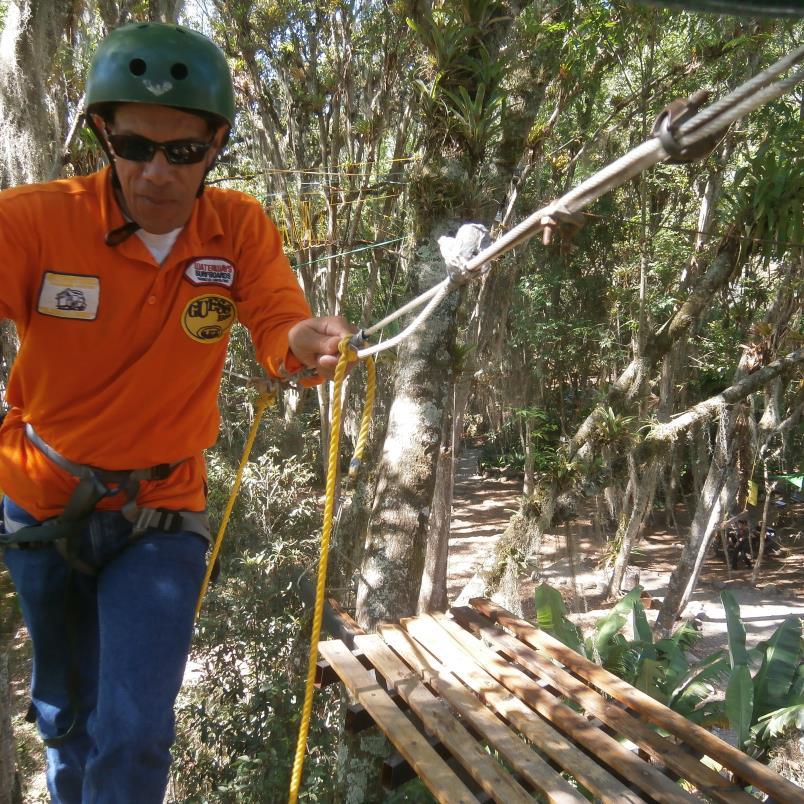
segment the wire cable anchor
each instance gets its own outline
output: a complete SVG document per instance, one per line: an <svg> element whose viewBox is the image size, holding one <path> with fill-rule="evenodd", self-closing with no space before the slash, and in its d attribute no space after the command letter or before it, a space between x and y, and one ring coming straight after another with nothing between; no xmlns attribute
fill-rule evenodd
<svg viewBox="0 0 804 804"><path fill-rule="evenodd" d="M668 104L657 117L652 128L653 137L657 137L670 158L665 161L671 164L686 164L707 156L722 138L722 134L713 134L686 146L681 144L677 138L681 126L698 114L700 107L708 100L710 93L708 89L700 89L685 99L677 99Z"/></svg>

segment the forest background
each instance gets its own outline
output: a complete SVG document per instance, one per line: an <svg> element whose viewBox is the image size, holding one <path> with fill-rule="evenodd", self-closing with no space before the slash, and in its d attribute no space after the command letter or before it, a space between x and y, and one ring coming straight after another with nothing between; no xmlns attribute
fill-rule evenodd
<svg viewBox="0 0 804 804"><path fill-rule="evenodd" d="M365 473L341 507L332 554L329 592L365 626L446 605L447 548L455 461L465 437L483 437L492 463L517 466L524 472L523 502L477 577L511 609L521 611L521 582L537 567L544 533L585 507L609 540L610 594L618 593L645 518L657 507L671 520L682 506L691 521L655 627L666 632L689 600L718 522L744 508L750 485L801 470L804 397L802 95L801 87L731 128L709 157L688 165L658 165L588 208L583 228L557 232L549 246L533 242L505 255L481 281L452 294L423 328L379 361L379 389ZM646 138L664 105L706 86L718 97L802 42L800 22L673 12L622 0L446 0L442 2L334 0L0 0L0 188L96 170L103 158L80 121L86 69L97 42L113 27L132 20L178 21L207 33L223 48L233 70L239 110L232 140L211 182L253 194L281 229L289 257L317 315L340 314L369 325L446 275L436 240L470 220L500 233ZM258 436L224 549L221 578L209 595L197 629L190 679L182 696L171 795L177 801L274 801L286 795L299 713L308 621L297 590L317 558L324 445L329 437L330 388L288 390ZM234 330L221 393L222 436L208 455L212 513L223 508L254 411L254 393L241 378L258 374L246 331ZM333 778L363 783L338 732L342 701L334 693L318 695L303 782L308 801L344 797ZM344 459L355 440L364 390L361 371L355 371L347 404ZM0 384L4 384L18 344L12 327L3 323ZM23 738L20 759L23 770L35 766L39 747ZM17 625L6 601L7 635Z"/></svg>

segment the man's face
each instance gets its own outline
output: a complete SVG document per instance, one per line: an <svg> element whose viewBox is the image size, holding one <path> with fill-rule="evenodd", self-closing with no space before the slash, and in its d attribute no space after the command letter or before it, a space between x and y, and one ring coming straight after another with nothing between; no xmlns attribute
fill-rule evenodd
<svg viewBox="0 0 804 804"><path fill-rule="evenodd" d="M213 145L200 162L193 164L170 164L163 150L157 150L150 162L134 161L115 155L115 165L128 213L144 230L156 234L166 233L184 225L189 219L198 190L206 171L214 159L222 139L223 128L214 133ZM131 103L116 107L113 121L104 124L110 135L137 135L159 143L181 140L209 142L212 136L208 123L201 117L170 107ZM96 118L96 122L103 132L103 122Z"/></svg>

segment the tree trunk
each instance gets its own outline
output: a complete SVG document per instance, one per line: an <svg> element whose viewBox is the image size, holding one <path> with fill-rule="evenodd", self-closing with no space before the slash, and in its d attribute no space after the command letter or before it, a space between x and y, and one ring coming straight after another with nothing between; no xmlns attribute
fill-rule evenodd
<svg viewBox="0 0 804 804"><path fill-rule="evenodd" d="M531 418L526 415L524 425L525 429L524 440L524 470L523 495L528 497L533 495L535 487L535 480L534 476L535 456L532 440L532 434L533 428Z"/></svg>
<svg viewBox="0 0 804 804"><path fill-rule="evenodd" d="M638 542L642 526L650 511L658 482L660 471L663 461L655 458L649 464L639 480L635 493L634 502L613 569L612 577L609 584L609 595L615 595L619 593L628 564L632 550Z"/></svg>
<svg viewBox="0 0 804 804"><path fill-rule="evenodd" d="M773 492L775 491L776 483L770 483L767 461L764 462L765 497L762 520L760 528L758 551L756 556L751 579L752 586L756 586L758 580L764 554L766 543L766 536L770 504ZM752 534L748 534L750 539Z"/></svg>
<svg viewBox="0 0 804 804"><path fill-rule="evenodd" d="M684 546L680 559L669 580L667 590L657 620L657 628L664 634L670 634L678 615L682 612L689 599L693 580L697 581L696 568L701 566L712 537L722 518L722 492L731 469L729 452L718 447L713 456L696 511L688 539ZM729 437L730 422L725 420L731 417L725 411L722 416L718 439L719 443Z"/></svg>
<svg viewBox="0 0 804 804"><path fill-rule="evenodd" d="M379 622L414 614L417 606L446 402L453 366L449 345L453 342L458 294L453 293L446 298L427 322L400 345L392 404L389 412L387 432L378 471L378 481L368 531L357 601L357 619L363 629L370 630ZM443 279L445 267L437 245L438 237L450 231L450 222L445 220L433 226L429 238L424 241L418 251L419 262L415 268L419 293Z"/></svg>
<svg viewBox="0 0 804 804"><path fill-rule="evenodd" d="M391 752L392 746L379 728L374 727L354 733L347 731L344 726L345 721L342 717L341 723L335 772L336 776L332 792L332 801L336 804L378 804L388 798L381 782L382 765Z"/></svg>
<svg viewBox="0 0 804 804"><path fill-rule="evenodd" d="M53 72L57 63L53 58L65 34L66 24L73 12L72 3L38 3L31 0L12 0L6 5L3 23L0 63L0 189L23 183L41 181L49 176L65 134L66 101L62 85L54 86L58 78Z"/></svg>
<svg viewBox="0 0 804 804"><path fill-rule="evenodd" d="M424 613L432 611L445 611L447 607L447 571L451 513L454 483L454 475L453 430L451 417L445 417L441 443L436 471L436 478L426 548L424 566L416 613Z"/></svg>

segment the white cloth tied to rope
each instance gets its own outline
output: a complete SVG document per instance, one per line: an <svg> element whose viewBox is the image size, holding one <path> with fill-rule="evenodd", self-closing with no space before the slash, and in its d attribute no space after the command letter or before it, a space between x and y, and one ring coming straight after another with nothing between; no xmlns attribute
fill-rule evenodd
<svg viewBox="0 0 804 804"><path fill-rule="evenodd" d="M479 273L483 274L490 270L491 264L487 263L471 271L466 270L467 264L478 254L490 246L492 242L487 228L481 224L475 223L468 223L461 226L454 237L444 236L439 238L438 243L442 256L446 264L451 284L457 286L467 282Z"/></svg>

